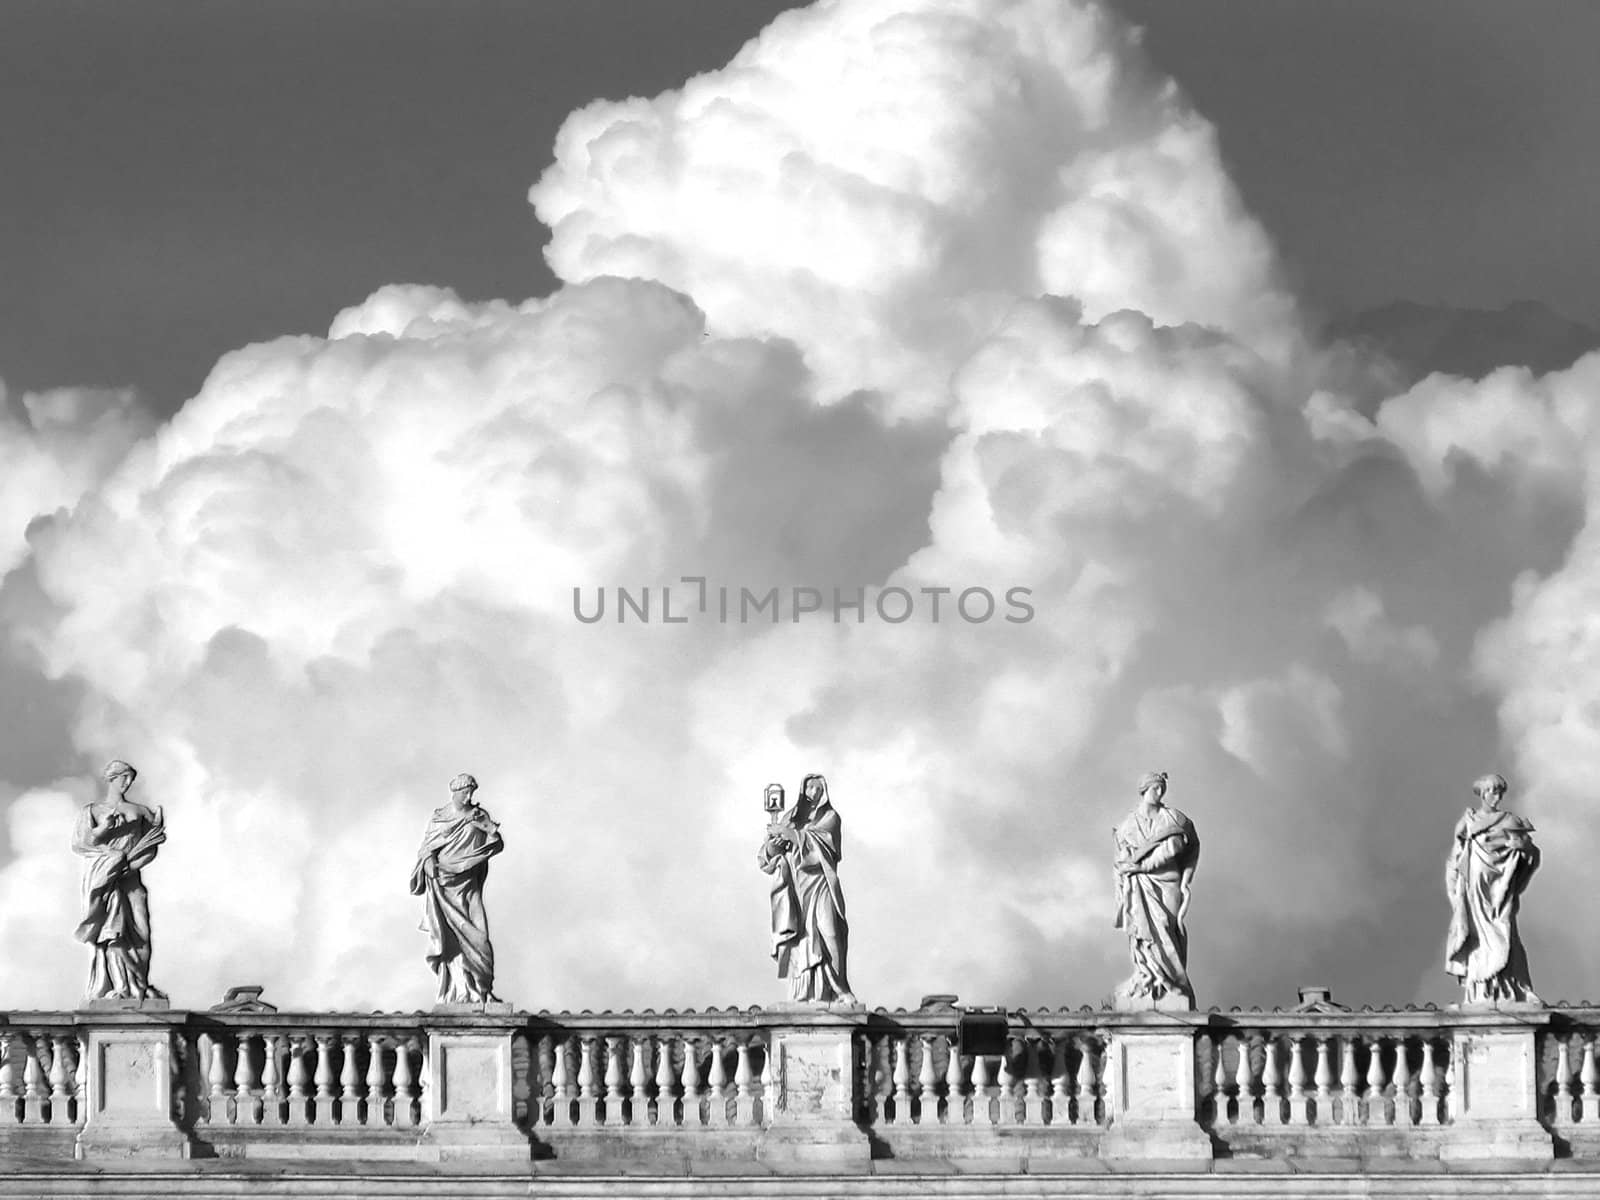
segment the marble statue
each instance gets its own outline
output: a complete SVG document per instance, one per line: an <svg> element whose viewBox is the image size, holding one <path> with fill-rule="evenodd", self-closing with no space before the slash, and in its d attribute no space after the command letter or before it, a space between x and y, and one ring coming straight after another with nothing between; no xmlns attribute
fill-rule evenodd
<svg viewBox="0 0 1600 1200"><path fill-rule="evenodd" d="M1168 781L1165 772L1148 772L1139 782L1140 803L1114 831L1114 868L1117 893L1115 928L1126 929L1134 973L1116 989L1113 999L1118 1008L1193 1008L1195 998L1187 972L1187 939L1186 918L1191 898L1191 887L1199 852L1199 840L1191 819L1163 803Z"/></svg>
<svg viewBox="0 0 1600 1200"><path fill-rule="evenodd" d="M438 1000L445 1004L479 1004L499 1001L493 993L494 958L483 897L489 860L505 848L498 826L475 800L477 781L469 774L460 774L450 782L451 802L435 810L427 825L410 880L410 893L423 897L423 920L420 928L430 936L426 960L438 977Z"/></svg>
<svg viewBox="0 0 1600 1200"><path fill-rule="evenodd" d="M1476 780L1472 786L1480 805L1467 809L1455 827L1453 847L1446 867L1446 887L1452 914L1446 949L1446 971L1462 980L1465 1003L1541 1003L1532 988L1525 949L1518 933L1517 918L1521 895L1540 863L1540 853L1532 840L1533 827L1529 821L1499 808L1508 786L1504 777L1491 773Z"/></svg>
<svg viewBox="0 0 1600 1200"><path fill-rule="evenodd" d="M165 994L150 984L151 936L148 895L140 872L152 862L166 837L162 808L149 808L127 798L137 773L130 764L115 759L104 768L105 797L84 806L76 823L72 844L74 852L87 858L83 883L85 915L74 936L92 947L93 955L86 995L86 1000L166 1000Z"/></svg>
<svg viewBox="0 0 1600 1200"><path fill-rule="evenodd" d="M774 785L765 790L764 801L772 820L756 857L761 870L773 876L770 896L773 948L779 976L789 978L791 999L799 1002L857 1004L847 979L848 926L837 867L842 856L840 817L832 806L824 776L813 774L805 776L798 799L788 813L782 813L782 788Z"/></svg>

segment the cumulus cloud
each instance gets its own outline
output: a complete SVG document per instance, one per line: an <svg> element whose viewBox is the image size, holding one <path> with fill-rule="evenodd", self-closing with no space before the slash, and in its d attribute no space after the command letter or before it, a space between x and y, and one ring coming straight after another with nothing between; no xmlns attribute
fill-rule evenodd
<svg viewBox="0 0 1600 1200"><path fill-rule="evenodd" d="M153 428L153 421L132 391L124 389L58 388L12 396L0 378L0 576L21 562L26 552L25 531L32 520L73 504L114 466L133 443Z"/></svg>
<svg viewBox="0 0 1600 1200"><path fill-rule="evenodd" d="M1019 296L1075 295L1091 320L1131 307L1164 324L1200 321L1264 349L1292 343L1292 303L1279 285L1269 242L1242 205L1221 164L1214 132L1145 61L1130 31L1096 4L1023 0L828 0L781 16L725 66L652 99L596 102L570 116L557 137L554 161L530 193L539 217L553 228L546 256L559 277L576 281L607 273L655 279L695 297L715 334L778 335L798 343L826 401L862 388L885 389L897 411L941 411L951 371L983 342Z"/></svg>
<svg viewBox="0 0 1600 1200"><path fill-rule="evenodd" d="M195 1005L252 976L283 1004L407 1006L432 998L406 879L420 828L452 775L470 769L508 839L488 886L503 994L530 1006L749 1004L783 995L766 954L764 884L753 863L765 783L825 771L843 818L855 989L874 1004L950 989L975 1002L1092 1002L1128 968L1110 922L1109 828L1132 804L1137 775L1160 766L1203 837L1191 966L1204 1003L1285 1002L1297 983L1326 982L1358 1002L1445 997L1439 868L1451 820L1502 719L1538 814L1576 813L1592 739L1572 664L1589 656L1588 424L1593 359L1558 377L1504 372L1474 385L1437 376L1377 406L1370 372L1304 337L1267 242L1222 169L1213 132L1100 7L1049 0L826 0L780 18L727 65L658 98L596 103L571 116L532 198L564 286L548 298L474 303L432 286L390 286L333 318L327 337L286 338L229 353L174 419L129 449L110 432L23 438L17 462L67 486L18 544L0 601L8 635L43 675L81 688L72 734L86 771L114 753L140 766L139 791L167 808L172 837L151 873L158 983ZM0 900L29 902L30 923L0 922L0 947L39 965L14 1003L68 1004L81 967L67 833L85 784L63 781L14 800ZM685 575L718 590L815 588L820 611L722 622ZM1021 587L1032 619L965 616L960 593L1005 598ZM618 620L617 587L655 597L652 623ZM573 590L613 597L603 621L575 620ZM868 596L901 588L916 615L895 623ZM662 623L666 587L692 620ZM1556 821L1550 860L1575 848ZM1547 994L1586 980L1579 962Z"/></svg>

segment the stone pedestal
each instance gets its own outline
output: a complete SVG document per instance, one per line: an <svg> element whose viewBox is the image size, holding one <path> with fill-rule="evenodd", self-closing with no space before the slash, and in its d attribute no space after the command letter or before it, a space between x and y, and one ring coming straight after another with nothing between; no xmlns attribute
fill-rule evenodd
<svg viewBox="0 0 1600 1200"><path fill-rule="evenodd" d="M165 1023L151 1024L136 1021L88 1029L83 1042L87 1063L85 1122L76 1142L75 1154L78 1159L123 1158L188 1158L192 1140L174 1122L173 1083L174 1044L172 1031Z"/></svg>
<svg viewBox="0 0 1600 1200"><path fill-rule="evenodd" d="M1453 1078L1448 1098L1451 1121L1439 1155L1446 1160L1479 1158L1548 1160L1554 1156L1553 1139L1538 1119L1537 1053L1535 1027L1511 1016L1487 1028L1455 1030L1451 1042Z"/></svg>
<svg viewBox="0 0 1600 1200"><path fill-rule="evenodd" d="M79 1011L93 1013L116 1012L162 1012L169 1011L171 1007L170 1000L163 997L130 998L114 997L100 997L98 998L84 998L79 1007Z"/></svg>
<svg viewBox="0 0 1600 1200"><path fill-rule="evenodd" d="M487 1015L470 1023L426 1028L428 1050L422 1113L424 1126L418 1149L420 1159L438 1161L464 1158L526 1162L532 1157L529 1136L514 1123L513 1094L512 1033L522 1022Z"/></svg>
<svg viewBox="0 0 1600 1200"><path fill-rule="evenodd" d="M1123 1026L1107 1038L1104 1067L1110 1127L1100 1140L1101 1158L1164 1160L1213 1158L1212 1140L1197 1123L1194 1032L1187 1022L1152 1020L1147 1024Z"/></svg>
<svg viewBox="0 0 1600 1200"><path fill-rule="evenodd" d="M777 1094L756 1154L760 1160L775 1163L821 1163L845 1167L853 1163L864 1168L870 1163L870 1146L866 1133L856 1122L855 1082L860 1073L853 1022L844 1021L773 1033L771 1073Z"/></svg>

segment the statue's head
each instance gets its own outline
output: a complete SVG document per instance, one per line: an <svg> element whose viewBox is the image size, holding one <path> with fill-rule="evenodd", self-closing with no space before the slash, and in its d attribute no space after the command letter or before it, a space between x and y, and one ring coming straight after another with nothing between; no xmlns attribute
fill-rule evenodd
<svg viewBox="0 0 1600 1200"><path fill-rule="evenodd" d="M471 774L462 773L452 779L449 786L453 799L460 803L469 805L473 803L473 796L478 786L477 782Z"/></svg>
<svg viewBox="0 0 1600 1200"><path fill-rule="evenodd" d="M102 773L104 782L119 795L125 795L138 773L132 765L120 759L114 759L106 765Z"/></svg>
<svg viewBox="0 0 1600 1200"><path fill-rule="evenodd" d="M810 774L805 776L800 789L801 797L810 803L813 808L829 801L828 791L825 779L821 774Z"/></svg>
<svg viewBox="0 0 1600 1200"><path fill-rule="evenodd" d="M1508 788L1508 784L1504 777L1496 773L1489 773L1478 778L1472 785L1472 789L1487 808L1498 808Z"/></svg>
<svg viewBox="0 0 1600 1200"><path fill-rule="evenodd" d="M1138 791L1141 797L1147 799L1151 804L1158 805L1162 802L1167 786L1167 773L1162 771L1152 771L1142 775L1138 785Z"/></svg>

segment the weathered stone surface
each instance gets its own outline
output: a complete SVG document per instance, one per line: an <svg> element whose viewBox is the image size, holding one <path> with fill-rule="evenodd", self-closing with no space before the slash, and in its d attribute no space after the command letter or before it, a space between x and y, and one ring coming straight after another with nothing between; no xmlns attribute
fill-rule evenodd
<svg viewBox="0 0 1600 1200"><path fill-rule="evenodd" d="M423 1094L423 1131L418 1156L427 1159L459 1159L528 1161L532 1153L529 1138L514 1122L512 1043L512 1027L509 1022L505 1028L474 1031L432 1028L428 1030L428 1077L433 1084Z"/></svg>
<svg viewBox="0 0 1600 1200"><path fill-rule="evenodd" d="M855 1080L859 1073L854 1024L842 1023L838 1027L779 1032L771 1045L776 1102L758 1148L758 1157L767 1162L865 1163L871 1157L868 1135L856 1124Z"/></svg>
<svg viewBox="0 0 1600 1200"><path fill-rule="evenodd" d="M173 1120L173 1034L164 1026L123 1025L89 1030L84 1041L88 1084L84 1104L85 1122L76 1144L76 1156L84 1159L152 1157L157 1158L187 1158L191 1152L192 1140Z"/></svg>
<svg viewBox="0 0 1600 1200"><path fill-rule="evenodd" d="M1105 1159L1211 1159L1213 1151L1210 1137L1197 1124L1194 1037L1192 1030L1181 1023L1132 1026L1113 1032L1106 1045L1107 1110L1110 1116L1110 1127L1100 1141L1099 1154Z"/></svg>
<svg viewBox="0 0 1600 1200"><path fill-rule="evenodd" d="M1451 1135L1441 1147L1440 1154L1444 1159L1501 1158L1549 1159L1553 1154L1553 1138L1538 1120L1537 1048L1532 1028L1511 1024L1482 1030L1456 1030L1453 1041L1454 1081L1450 1095Z"/></svg>

